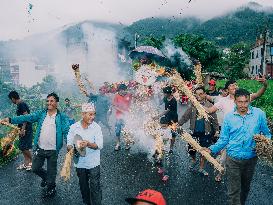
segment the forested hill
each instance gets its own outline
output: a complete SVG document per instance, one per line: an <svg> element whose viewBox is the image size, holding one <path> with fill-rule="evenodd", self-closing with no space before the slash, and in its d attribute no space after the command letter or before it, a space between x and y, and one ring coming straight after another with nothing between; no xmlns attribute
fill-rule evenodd
<svg viewBox="0 0 273 205"><path fill-rule="evenodd" d="M138 21L127 27L127 29L131 34L137 33L144 36L148 36L172 38L177 34L186 33L190 33L202 35L207 39L215 42L221 46L229 46L242 41L249 43L253 42L253 39L263 31L265 26L268 25L269 29L273 32L273 8L264 8L260 5L255 3L250 3L245 6L222 16L213 18L209 20L205 21L192 17L184 18L149 18Z"/></svg>

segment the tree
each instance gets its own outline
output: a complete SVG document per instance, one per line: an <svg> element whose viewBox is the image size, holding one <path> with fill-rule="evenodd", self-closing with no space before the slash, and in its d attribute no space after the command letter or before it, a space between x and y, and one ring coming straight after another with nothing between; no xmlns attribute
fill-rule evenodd
<svg viewBox="0 0 273 205"><path fill-rule="evenodd" d="M48 94L49 93L58 91L57 90L57 82L55 77L51 75L48 75L42 79L44 80L39 84L41 92L42 93Z"/></svg>
<svg viewBox="0 0 273 205"><path fill-rule="evenodd" d="M154 47L158 49L161 49L163 47L163 43L165 40L165 36L163 36L159 38L151 37L145 37L143 41L142 40L141 45L150 46Z"/></svg>
<svg viewBox="0 0 273 205"><path fill-rule="evenodd" d="M244 71L245 66L249 63L249 55L250 47L248 44L241 42L242 43L235 44L231 47L230 52L227 54L226 59L228 68L227 72L227 76L230 78L234 79L238 79L247 77Z"/></svg>
<svg viewBox="0 0 273 205"><path fill-rule="evenodd" d="M184 51L190 56L195 59L198 59L201 63L205 70L210 71L216 71L219 69L217 65L221 59L222 54L217 50L217 48L213 42L205 40L203 37L197 35L187 34L181 34L176 36L173 40L174 44L179 47L181 47L183 51Z"/></svg>

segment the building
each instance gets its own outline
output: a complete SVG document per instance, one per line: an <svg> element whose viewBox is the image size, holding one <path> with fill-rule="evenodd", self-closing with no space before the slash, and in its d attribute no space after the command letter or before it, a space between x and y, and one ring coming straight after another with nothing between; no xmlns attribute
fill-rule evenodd
<svg viewBox="0 0 273 205"><path fill-rule="evenodd" d="M251 77L259 75L273 76L273 38L272 33L268 32L267 30L265 37L261 34L259 38L257 38L255 43L252 47L250 51L249 76L250 75ZM263 50L265 46L265 51L263 56Z"/></svg>
<svg viewBox="0 0 273 205"><path fill-rule="evenodd" d="M10 62L8 60L4 59L0 59L0 81L6 84L11 84L12 82L11 83L10 68Z"/></svg>
<svg viewBox="0 0 273 205"><path fill-rule="evenodd" d="M11 65L10 67L10 71L11 79L13 83L15 86L19 86L19 73L20 75L19 69L19 65Z"/></svg>
<svg viewBox="0 0 273 205"><path fill-rule="evenodd" d="M6 59L0 59L0 81L6 84L17 86L19 85L19 65L17 65L10 63L10 61Z"/></svg>

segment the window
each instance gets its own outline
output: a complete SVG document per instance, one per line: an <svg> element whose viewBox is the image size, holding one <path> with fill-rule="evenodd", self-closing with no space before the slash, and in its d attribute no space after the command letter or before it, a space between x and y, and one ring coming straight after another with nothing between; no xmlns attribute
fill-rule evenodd
<svg viewBox="0 0 273 205"><path fill-rule="evenodd" d="M251 56L252 59L254 59L254 51L252 51Z"/></svg>
<svg viewBox="0 0 273 205"><path fill-rule="evenodd" d="M258 74L258 66L256 64L256 74Z"/></svg>
<svg viewBox="0 0 273 205"><path fill-rule="evenodd" d="M254 74L254 66L252 66L252 69L251 74Z"/></svg>
<svg viewBox="0 0 273 205"><path fill-rule="evenodd" d="M258 53L258 49L257 51L256 58L260 57L259 56Z"/></svg>

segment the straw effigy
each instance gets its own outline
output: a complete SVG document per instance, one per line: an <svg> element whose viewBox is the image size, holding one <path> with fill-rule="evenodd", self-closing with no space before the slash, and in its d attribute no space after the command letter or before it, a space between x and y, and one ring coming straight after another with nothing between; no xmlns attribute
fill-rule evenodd
<svg viewBox="0 0 273 205"><path fill-rule="evenodd" d="M87 95L87 91L81 79L81 76L79 68L79 64L74 64L73 63L72 68L74 72L75 78L78 86L82 94L83 93L85 95Z"/></svg>
<svg viewBox="0 0 273 205"><path fill-rule="evenodd" d="M200 104L192 93L190 89L187 86L185 82L181 77L180 75L177 71L173 71L173 73L170 77L171 81L171 84L177 87L178 91L185 94L189 99L193 105L198 111L198 118L204 118L205 120L209 120L209 116L208 114L202 105Z"/></svg>
<svg viewBox="0 0 273 205"><path fill-rule="evenodd" d="M273 141L263 135L259 134L258 134L254 136L254 139L256 143L256 147L255 148L257 155L259 158L267 163L272 166L273 164Z"/></svg>
<svg viewBox="0 0 273 205"><path fill-rule="evenodd" d="M69 180L70 178L71 168L72 160L74 152L74 150L72 149L70 149L69 152L66 153L65 158L62 169L61 170L60 175L64 180L65 181Z"/></svg>

